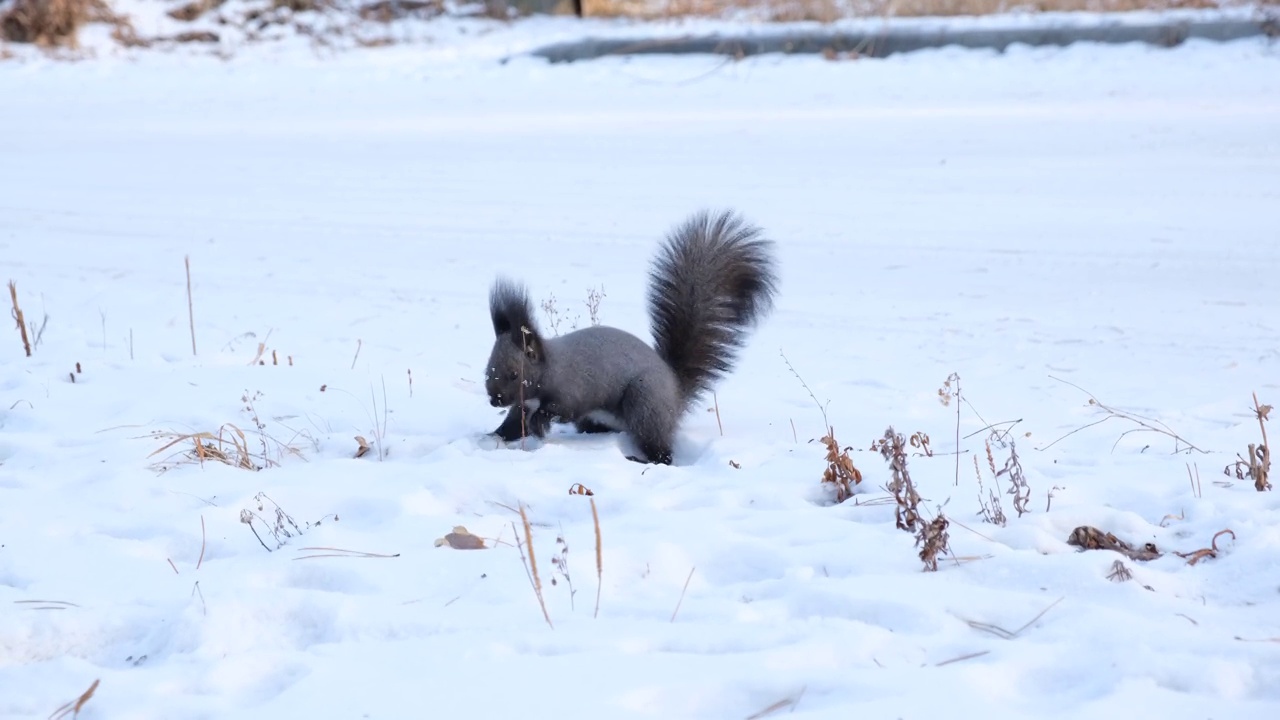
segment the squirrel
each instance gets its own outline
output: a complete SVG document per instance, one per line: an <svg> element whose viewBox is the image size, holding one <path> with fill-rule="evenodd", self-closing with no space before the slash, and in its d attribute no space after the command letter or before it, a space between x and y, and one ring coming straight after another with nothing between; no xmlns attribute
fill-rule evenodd
<svg viewBox="0 0 1280 720"><path fill-rule="evenodd" d="M771 311L778 284L773 241L730 209L713 214L705 210L696 213L668 233L650 267L647 303L654 343L652 347L630 332L607 326L591 326L557 337L543 337L535 324L528 290L524 285L500 276L490 290L490 313L496 338L487 366L485 386L492 406L511 408L495 434L507 443L527 436L544 437L553 422L571 423L582 433L628 431L644 457L626 456L636 462L671 465L675 427L699 396L731 370L749 329Z"/></svg>

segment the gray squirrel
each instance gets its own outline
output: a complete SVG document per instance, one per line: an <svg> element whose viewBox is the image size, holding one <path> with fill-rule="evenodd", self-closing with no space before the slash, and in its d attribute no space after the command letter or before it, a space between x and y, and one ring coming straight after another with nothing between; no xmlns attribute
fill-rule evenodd
<svg viewBox="0 0 1280 720"><path fill-rule="evenodd" d="M511 408L495 434L507 443L527 436L544 437L553 422L573 423L580 433L627 431L644 457L627 456L637 462L671 464L674 435L679 421L700 395L730 371L749 329L771 311L778 284L772 242L733 211L698 212L673 229L662 243L650 269L647 301L654 347L629 332L606 326L591 326L557 337L546 338L537 330L527 287L499 276L490 292L490 312L496 339L487 365L486 388L492 406Z"/></svg>

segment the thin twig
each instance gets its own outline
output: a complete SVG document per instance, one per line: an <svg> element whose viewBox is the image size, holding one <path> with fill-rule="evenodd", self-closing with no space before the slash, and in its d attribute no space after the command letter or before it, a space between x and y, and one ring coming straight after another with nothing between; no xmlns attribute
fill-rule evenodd
<svg viewBox="0 0 1280 720"><path fill-rule="evenodd" d="M1128 430L1121 434L1112 448L1113 452L1122 437L1135 432L1153 432L1165 435L1175 440L1175 453L1191 450L1204 454L1208 452L1192 444L1172 430L1169 426L1160 420L1113 408L1100 401L1096 396L1075 383L1050 375L1051 379L1072 386L1089 396L1091 403L1109 414L1105 417L1069 432L1048 444L1038 449L1043 451L1075 433L1111 419L1125 419L1142 427ZM1178 442L1187 447L1179 447Z"/></svg>
<svg viewBox="0 0 1280 720"><path fill-rule="evenodd" d="M793 696L784 698L775 702L759 711L745 718L745 720L758 720L786 708L790 707L793 713L808 686L800 688L800 691Z"/></svg>
<svg viewBox="0 0 1280 720"><path fill-rule="evenodd" d="M201 519L202 541L201 549L196 568L198 571L202 564L203 558L205 554L206 544L206 530L205 521L202 514Z"/></svg>
<svg viewBox="0 0 1280 720"><path fill-rule="evenodd" d="M302 547L298 551L319 551L319 554L305 555L293 558L295 560L329 557L370 558L396 558L400 557L400 553L386 554L349 550L340 548L326 547Z"/></svg>
<svg viewBox="0 0 1280 720"><path fill-rule="evenodd" d="M1022 626L1011 632L993 624L969 620L966 621L969 626L975 629L984 631L1005 639L1014 639L1040 619L1065 598L1065 596L1056 600Z"/></svg>
<svg viewBox="0 0 1280 720"><path fill-rule="evenodd" d="M191 336L193 356L197 356L196 343L196 337L194 327L194 322L193 299L190 266L189 255L184 257L184 262L186 269L187 291L188 299L189 321L189 327Z"/></svg>
<svg viewBox="0 0 1280 720"><path fill-rule="evenodd" d="M670 622L674 623L675 620L684 598L689 584L696 568L696 566L690 569L691 570L684 584L683 589L671 618Z"/></svg>
<svg viewBox="0 0 1280 720"><path fill-rule="evenodd" d="M362 340L358 338L357 341L357 347L353 359L351 366L351 369L354 370L357 362L358 358L362 345Z"/></svg>
<svg viewBox="0 0 1280 720"><path fill-rule="evenodd" d="M989 654L990 650L984 650L963 655L944 661L935 664L935 667L942 667L948 665L983 656Z"/></svg>
<svg viewBox="0 0 1280 720"><path fill-rule="evenodd" d="M720 412L718 405L718 398L713 391L713 398L715 413L720 435L722 438L724 435Z"/></svg>
<svg viewBox="0 0 1280 720"><path fill-rule="evenodd" d="M202 605L202 614L207 616L207 605L198 581L196 581L193 586L192 598L198 596Z"/></svg>
<svg viewBox="0 0 1280 720"><path fill-rule="evenodd" d="M1002 438L1008 434L1013 427L1022 422L1022 418L1018 419L993 423L988 424L978 430L965 435L962 439L967 439L979 434L992 430L1004 425L1010 426L995 438L1002 441ZM965 400L966 404L972 405Z"/></svg>
<svg viewBox="0 0 1280 720"><path fill-rule="evenodd" d="M780 348L780 355L791 372L810 396L818 407L823 417L824 431L830 431L830 423L828 419L827 410L825 406L817 400L816 396L795 369L789 361L784 352Z"/></svg>

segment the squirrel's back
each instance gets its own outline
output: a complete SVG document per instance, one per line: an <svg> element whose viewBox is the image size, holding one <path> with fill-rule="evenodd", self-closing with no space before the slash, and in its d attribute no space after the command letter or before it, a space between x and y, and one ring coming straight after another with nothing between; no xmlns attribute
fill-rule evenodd
<svg viewBox="0 0 1280 720"><path fill-rule="evenodd" d="M668 393L674 396L678 392L676 379L672 370L648 344L633 334L618 328L600 325L584 328L544 341L547 375L542 379L545 385L559 389L563 402L575 407L612 406L619 402L624 391L634 382L644 382L659 394Z"/></svg>

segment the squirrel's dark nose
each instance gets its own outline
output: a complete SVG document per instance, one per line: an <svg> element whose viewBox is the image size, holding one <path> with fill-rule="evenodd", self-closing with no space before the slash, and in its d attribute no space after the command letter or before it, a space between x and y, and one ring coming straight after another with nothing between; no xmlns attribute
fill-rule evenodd
<svg viewBox="0 0 1280 720"><path fill-rule="evenodd" d="M496 407L502 407L502 402L500 396L491 396L490 400L491 406Z"/></svg>

